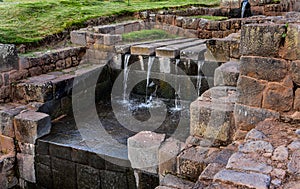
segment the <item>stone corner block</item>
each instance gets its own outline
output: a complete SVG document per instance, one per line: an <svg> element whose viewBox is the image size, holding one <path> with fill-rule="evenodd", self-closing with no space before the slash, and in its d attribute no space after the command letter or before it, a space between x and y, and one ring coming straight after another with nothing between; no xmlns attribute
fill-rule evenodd
<svg viewBox="0 0 300 189"><path fill-rule="evenodd" d="M214 86L236 86L239 75L239 63L237 62L227 62L223 64L215 70L214 79Z"/></svg>
<svg viewBox="0 0 300 189"><path fill-rule="evenodd" d="M4 72L9 71L14 69L18 70L18 58L16 46L11 44L0 44L0 72Z"/></svg>
<svg viewBox="0 0 300 189"><path fill-rule="evenodd" d="M41 137L50 133L51 125L51 119L49 115L44 113L28 111L27 112L21 113L15 117L14 122L15 131L16 135L16 139L20 142L35 144L36 139Z"/></svg>
<svg viewBox="0 0 300 189"><path fill-rule="evenodd" d="M86 36L86 31L76 30L78 31L73 31L70 33L71 41L74 44L86 46L87 45Z"/></svg>
<svg viewBox="0 0 300 189"><path fill-rule="evenodd" d="M159 148L164 140L165 138L165 134L159 134L149 131L143 131L129 138L128 139L128 157L130 161L133 168L139 169L150 173L157 174L158 165L159 163L158 158L158 154Z"/></svg>
<svg viewBox="0 0 300 189"><path fill-rule="evenodd" d="M19 172L21 178L27 181L34 183L36 182L35 172L34 161L34 155L33 155L18 153L17 156Z"/></svg>

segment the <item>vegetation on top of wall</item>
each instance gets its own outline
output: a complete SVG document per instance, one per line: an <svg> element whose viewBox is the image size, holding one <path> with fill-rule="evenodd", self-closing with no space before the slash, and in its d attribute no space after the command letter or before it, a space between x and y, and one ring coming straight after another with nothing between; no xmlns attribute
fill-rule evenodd
<svg viewBox="0 0 300 189"><path fill-rule="evenodd" d="M219 4L219 0L169 0L161 1L139 0L130 0L130 6L128 6L127 1L114 1L92 0L12 0L4 0L4 2L0 3L0 43L13 43L18 44L32 42L37 42L47 36L61 32L74 25L79 26L83 25L84 21L97 17L125 13L130 13L150 9L163 9L169 7L174 7L190 5L209 6L216 6Z"/></svg>
<svg viewBox="0 0 300 189"><path fill-rule="evenodd" d="M198 15L200 16L193 16L193 18L201 18L213 21L217 21L226 20L228 19L228 17L218 16L202 15Z"/></svg>
<svg viewBox="0 0 300 189"><path fill-rule="evenodd" d="M123 42L135 42L142 41L155 40L162 39L173 38L177 38L178 36L170 34L163 30L155 29L151 29L153 30L144 30L127 33L123 34L122 37Z"/></svg>

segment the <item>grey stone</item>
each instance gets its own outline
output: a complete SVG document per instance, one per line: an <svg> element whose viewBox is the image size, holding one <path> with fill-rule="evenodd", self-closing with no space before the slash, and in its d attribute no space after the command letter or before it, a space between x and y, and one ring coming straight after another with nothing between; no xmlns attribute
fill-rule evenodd
<svg viewBox="0 0 300 189"><path fill-rule="evenodd" d="M193 187L194 183L187 180L182 179L177 177L170 174L169 174L165 176L163 180L162 180L160 184L164 186L167 186L173 188L191 189Z"/></svg>
<svg viewBox="0 0 300 189"><path fill-rule="evenodd" d="M300 136L300 129L297 129L295 132L296 134Z"/></svg>
<svg viewBox="0 0 300 189"><path fill-rule="evenodd" d="M128 139L128 157L131 163L132 167L137 169L144 170L144 171L156 174L157 172L159 160L158 162L158 150L161 144L164 140L165 138L165 134L157 134L153 132L147 131L143 131L129 138Z"/></svg>
<svg viewBox="0 0 300 189"><path fill-rule="evenodd" d="M297 150L293 152L291 159L288 164L288 172L295 174L298 174L299 176L300 172L300 150Z"/></svg>
<svg viewBox="0 0 300 189"><path fill-rule="evenodd" d="M282 183L282 181L278 179L273 179L271 182L272 184L276 186L280 186Z"/></svg>
<svg viewBox="0 0 300 189"><path fill-rule="evenodd" d="M284 179L286 175L286 171L282 169L278 169L277 168L273 169L273 171L271 172L271 176L273 176L280 179Z"/></svg>
<svg viewBox="0 0 300 189"><path fill-rule="evenodd" d="M273 151L273 147L269 142L258 140L260 141L250 141L243 144L239 146L239 151L245 153L259 152L266 153L272 153Z"/></svg>
<svg viewBox="0 0 300 189"><path fill-rule="evenodd" d="M231 170L222 170L215 175L214 180L214 181L218 181L235 184L235 185L249 187L249 188L264 189L268 189L270 185L270 181L271 181L270 177L267 175L262 174L258 173L249 173L239 172Z"/></svg>
<svg viewBox="0 0 300 189"><path fill-rule="evenodd" d="M44 187L49 188L53 188L52 181L52 173L50 165L48 166L43 164L37 163L35 164L36 168L36 180L38 185Z"/></svg>
<svg viewBox="0 0 300 189"><path fill-rule="evenodd" d="M17 156L18 162L19 174L20 172L20 177L28 181L35 183L36 181L35 171L34 160L34 155L33 155L18 153Z"/></svg>
<svg viewBox="0 0 300 189"><path fill-rule="evenodd" d="M199 180L202 181L212 181L215 175L220 171L225 168L225 165L220 164L216 163L212 163L208 165L203 171L199 177Z"/></svg>
<svg viewBox="0 0 300 189"><path fill-rule="evenodd" d="M217 86L236 86L239 75L239 63L237 62L227 62L223 64L215 70L214 79L214 85Z"/></svg>
<svg viewBox="0 0 300 189"><path fill-rule="evenodd" d="M126 175L125 173L115 172L103 170L104 171L100 171L101 179L101 188L109 188L124 189L128 189L127 184L127 180Z"/></svg>
<svg viewBox="0 0 300 189"><path fill-rule="evenodd" d="M20 142L35 144L36 139L41 137L49 133L50 133L51 125L51 119L49 115L43 113L27 111L16 116L15 117L14 123L15 125L15 129L16 139Z"/></svg>
<svg viewBox="0 0 300 189"><path fill-rule="evenodd" d="M102 187L101 186L100 179L100 174L99 170L93 168L88 166L78 164L76 165L77 181L77 187L81 189L98 188Z"/></svg>
<svg viewBox="0 0 300 189"><path fill-rule="evenodd" d="M261 173L268 174L272 171L272 167L263 162L258 161L250 156L247 155L239 152L237 152L231 156L226 167L228 169L243 170L248 171L252 171Z"/></svg>
<svg viewBox="0 0 300 189"><path fill-rule="evenodd" d="M53 178L53 188L66 188L75 189L76 187L76 166L74 162L69 161L52 157L51 159L51 163Z"/></svg>
<svg viewBox="0 0 300 189"><path fill-rule="evenodd" d="M297 141L293 141L292 143L288 145L288 148L293 151L296 150L300 149L300 142L298 139Z"/></svg>
<svg viewBox="0 0 300 189"><path fill-rule="evenodd" d="M273 155L271 158L273 160L280 161L284 161L288 159L288 154L289 156L288 149L288 148L284 146L280 146L278 147L274 150Z"/></svg>
<svg viewBox="0 0 300 189"><path fill-rule="evenodd" d="M72 31L70 34L71 38L71 42L74 44L86 46L87 42L86 41L86 31L78 30L76 31Z"/></svg>
<svg viewBox="0 0 300 189"><path fill-rule="evenodd" d="M18 59L17 50L15 45L7 44L0 44L0 71L3 72L9 71L13 69L19 70L18 69Z"/></svg>
<svg viewBox="0 0 300 189"><path fill-rule="evenodd" d="M265 134L255 129L253 129L249 131L246 136L245 140L262 140L266 138L266 136L264 135Z"/></svg>

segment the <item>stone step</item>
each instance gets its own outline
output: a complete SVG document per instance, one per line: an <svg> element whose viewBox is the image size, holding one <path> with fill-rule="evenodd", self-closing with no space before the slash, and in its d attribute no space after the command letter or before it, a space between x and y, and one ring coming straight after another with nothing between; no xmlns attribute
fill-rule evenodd
<svg viewBox="0 0 300 189"><path fill-rule="evenodd" d="M191 42L197 40L193 38L182 38L180 39L175 39L168 41L156 42L148 44L143 44L132 46L131 47L131 54L140 55L147 55L151 56L155 55L156 49L160 47L168 46L172 46L178 44L183 44Z"/></svg>
<svg viewBox="0 0 300 189"><path fill-rule="evenodd" d="M196 61L202 61L200 60L204 61L204 53L205 53L207 49L206 44L200 44L202 45L190 47L185 49L181 50L180 54L180 58L183 59L190 59Z"/></svg>
<svg viewBox="0 0 300 189"><path fill-rule="evenodd" d="M166 189L170 188L183 189L192 189L192 188L194 185L194 183L190 181L186 180L183 179L170 174L169 174L165 176L160 183L161 186L155 188L158 189Z"/></svg>
<svg viewBox="0 0 300 189"><path fill-rule="evenodd" d="M214 86L236 86L239 75L239 63L237 62L227 62L223 64L215 70L214 79Z"/></svg>
<svg viewBox="0 0 300 189"><path fill-rule="evenodd" d="M198 40L200 39L193 41L180 44L168 45L169 46L160 47L156 49L156 56L160 57L175 58L179 58L180 56L180 51L184 49L203 44L207 41L203 40Z"/></svg>

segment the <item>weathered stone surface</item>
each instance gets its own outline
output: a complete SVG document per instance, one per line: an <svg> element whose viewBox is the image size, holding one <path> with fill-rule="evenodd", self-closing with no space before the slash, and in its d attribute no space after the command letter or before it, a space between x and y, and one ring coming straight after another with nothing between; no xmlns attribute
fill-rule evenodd
<svg viewBox="0 0 300 189"><path fill-rule="evenodd" d="M0 71L3 72L15 69L18 70L18 59L17 50L15 46L16 45L4 44L0 44L0 55L1 53L0 62Z"/></svg>
<svg viewBox="0 0 300 189"><path fill-rule="evenodd" d="M49 115L43 113L27 111L16 116L14 122L15 125L16 139L20 142L35 144L36 139L41 137L49 133L50 133L51 125L51 119Z"/></svg>
<svg viewBox="0 0 300 189"><path fill-rule="evenodd" d="M214 179L215 181L219 181L227 183L231 183L239 186L243 186L251 188L264 189L265 189L269 188L270 182L270 177L266 175L257 173L248 173L240 172L229 170L222 170L215 175Z"/></svg>
<svg viewBox="0 0 300 189"><path fill-rule="evenodd" d="M51 159L52 172L53 176L53 188L66 188L75 189L76 187L76 167L74 162L72 162L65 160L60 159L53 157Z"/></svg>
<svg viewBox="0 0 300 189"><path fill-rule="evenodd" d="M300 111L300 88L298 88L297 90L296 88L295 94L293 107L296 111Z"/></svg>
<svg viewBox="0 0 300 189"><path fill-rule="evenodd" d="M284 146L280 146L278 147L274 150L273 155L271 158L272 160L281 161L285 161L287 160L289 155L287 147Z"/></svg>
<svg viewBox="0 0 300 189"><path fill-rule="evenodd" d="M255 159L257 158L252 158L252 156L238 152L236 153L234 153L230 158L227 165L226 166L227 169L243 170L247 171L251 171L261 173L268 174L272 171L272 167L263 162Z"/></svg>
<svg viewBox="0 0 300 189"><path fill-rule="evenodd" d="M286 87L278 83L269 83L267 86L266 90L264 91L262 105L263 108L269 109L277 111L288 111L292 108L293 104L293 89L288 87Z"/></svg>
<svg viewBox="0 0 300 189"><path fill-rule="evenodd" d="M86 31L80 30L76 30L78 31L71 31L70 35L71 39L71 42L74 44L81 45L85 46L87 44L86 39Z"/></svg>
<svg viewBox="0 0 300 189"><path fill-rule="evenodd" d="M273 171L271 172L271 176L273 176L280 179L284 179L286 174L286 171L282 169L278 169L277 168L273 169Z"/></svg>
<svg viewBox="0 0 300 189"><path fill-rule="evenodd" d="M237 93L238 91L237 99L237 103L240 103L245 105L257 107L261 107L262 104L263 92L266 86L266 82L249 77L241 75L238 80L237 87Z"/></svg>
<svg viewBox="0 0 300 189"><path fill-rule="evenodd" d="M255 129L253 129L249 131L246 136L245 140L262 140L266 138L265 134Z"/></svg>
<svg viewBox="0 0 300 189"><path fill-rule="evenodd" d="M184 149L185 145L184 143L173 138L168 138L161 146L159 149L158 160L159 158L159 173L160 175L164 175L167 173L176 173L177 155Z"/></svg>
<svg viewBox="0 0 300 189"><path fill-rule="evenodd" d="M239 151L245 153L250 153L254 152L259 153L272 153L273 151L273 147L269 142L263 141L259 140L261 141L250 141L243 144L239 146Z"/></svg>
<svg viewBox="0 0 300 189"><path fill-rule="evenodd" d="M281 25L273 24L275 25L265 24L250 24L242 26L241 37L240 53L243 55L254 55L266 57L278 57L279 55L279 49L283 39L282 40L282 35L285 31L285 25Z"/></svg>
<svg viewBox="0 0 300 189"><path fill-rule="evenodd" d="M248 131L255 127L256 124L268 118L279 118L280 114L277 112L260 108L254 108L249 106L238 104L236 104L234 109L234 113L235 123L238 127L239 129Z"/></svg>
<svg viewBox="0 0 300 189"><path fill-rule="evenodd" d="M35 172L34 159L34 155L24 154L22 153L18 153L17 156L18 162L18 166L21 179L22 178L27 181L29 181L35 183L36 181Z"/></svg>
<svg viewBox="0 0 300 189"><path fill-rule="evenodd" d="M300 150L297 150L293 152L291 159L288 164L288 172L290 172L290 173L299 175L300 173Z"/></svg>
<svg viewBox="0 0 300 189"><path fill-rule="evenodd" d="M286 36L284 40L284 45L281 49L280 52L280 56L286 59L291 60L299 60L300 58L300 25L298 24L289 24L287 28Z"/></svg>
<svg viewBox="0 0 300 189"><path fill-rule="evenodd" d="M0 156L1 154L2 153L7 154L11 153L15 151L14 139L13 138L2 135L0 135Z"/></svg>
<svg viewBox="0 0 300 189"><path fill-rule="evenodd" d="M300 85L300 61L298 60L296 61L294 61L291 63L290 70L292 78L293 81L298 85Z"/></svg>
<svg viewBox="0 0 300 189"><path fill-rule="evenodd" d="M173 188L186 189L191 189L193 187L194 183L187 180L182 179L177 177L170 174L169 174L167 175L166 175L160 183L161 185Z"/></svg>
<svg viewBox="0 0 300 189"><path fill-rule="evenodd" d="M208 152L208 149L206 148L200 147L198 148L190 148L184 151L178 156L177 161L177 167L178 174L191 179L191 180L196 181L199 176L206 166L206 164L205 159Z"/></svg>
<svg viewBox="0 0 300 189"><path fill-rule="evenodd" d="M99 170L93 168L88 166L78 164L76 165L77 181L77 187L80 188L84 189L95 188L99 188L101 187L100 178L100 174Z"/></svg>
<svg viewBox="0 0 300 189"><path fill-rule="evenodd" d="M229 104L221 103L216 103L196 100L191 104L190 108L191 116L190 131L191 135L200 136L198 137L203 137L210 140L212 145L217 145L224 144L230 142L232 135L232 130L234 126L233 113L233 105Z"/></svg>
<svg viewBox="0 0 300 189"><path fill-rule="evenodd" d="M235 62L228 62L224 64L223 64L215 70L214 79L214 86L236 86L239 75L239 63Z"/></svg>
<svg viewBox="0 0 300 189"><path fill-rule="evenodd" d="M293 151L296 150L300 149L300 141L298 140L296 141L294 141L286 147L290 148L289 149Z"/></svg>
<svg viewBox="0 0 300 189"><path fill-rule="evenodd" d="M161 144L164 140L165 138L165 134L157 134L153 132L147 131L143 131L129 138L128 139L128 157L131 163L132 167L137 169L144 170L144 171L156 174L157 172L159 160L158 162L158 150Z"/></svg>
<svg viewBox="0 0 300 189"><path fill-rule="evenodd" d="M199 180L202 181L212 181L215 175L220 171L225 168L225 165L220 164L216 163L210 163L203 171L199 177Z"/></svg>
<svg viewBox="0 0 300 189"><path fill-rule="evenodd" d="M18 184L18 180L16 176L15 165L16 160L15 159L15 154L13 153L9 153L11 154L4 154L6 155L1 154L0 157L0 188L6 189L7 188L13 188Z"/></svg>
<svg viewBox="0 0 300 189"><path fill-rule="evenodd" d="M230 61L230 45L231 41L226 39L211 39L207 41L207 51L205 54L205 59L207 60L219 62L225 62Z"/></svg>
<svg viewBox="0 0 300 189"><path fill-rule="evenodd" d="M157 175L155 174L148 173L138 170L134 170L134 175L136 184L135 184L134 188L137 187L137 189L141 189L154 188L159 185L159 179ZM130 189L132 188L127 188Z"/></svg>
<svg viewBox="0 0 300 189"><path fill-rule="evenodd" d="M282 59L272 58L263 57L247 56L243 56L241 59L240 67L240 71L241 75L243 75L272 82L275 81L279 82L283 80L285 77L288 71L288 65L286 61Z"/></svg>
<svg viewBox="0 0 300 189"><path fill-rule="evenodd" d="M38 185L47 188L53 188L52 179L52 173L50 165L48 166L43 164L37 163L35 163L36 169L36 180Z"/></svg>
<svg viewBox="0 0 300 189"><path fill-rule="evenodd" d="M101 188L120 188L129 189L126 182L126 177L125 173L115 172L109 171L103 170L105 171L100 171L101 181Z"/></svg>

